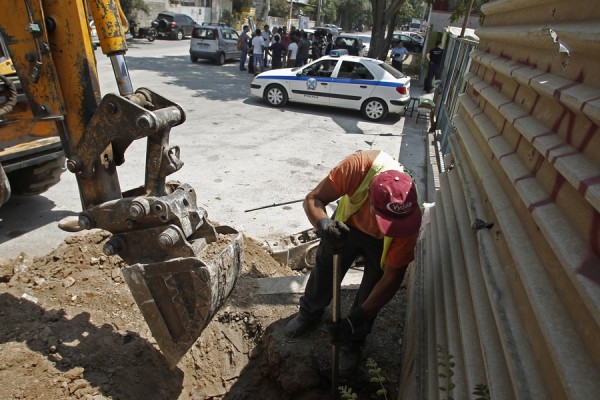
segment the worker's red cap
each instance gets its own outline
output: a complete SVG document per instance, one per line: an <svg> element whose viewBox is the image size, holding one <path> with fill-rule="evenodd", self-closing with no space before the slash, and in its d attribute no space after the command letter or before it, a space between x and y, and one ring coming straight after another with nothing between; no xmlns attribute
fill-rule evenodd
<svg viewBox="0 0 600 400"><path fill-rule="evenodd" d="M379 228L385 236L392 237L403 237L415 235L419 230L421 222L421 212L418 202L417 192L412 178L408 175L395 169L378 174L373 180L369 189L369 196Z"/></svg>

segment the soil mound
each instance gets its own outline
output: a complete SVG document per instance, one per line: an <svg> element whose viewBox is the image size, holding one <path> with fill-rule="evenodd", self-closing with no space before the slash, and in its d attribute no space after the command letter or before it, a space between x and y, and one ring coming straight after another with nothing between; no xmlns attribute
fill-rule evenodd
<svg viewBox="0 0 600 400"><path fill-rule="evenodd" d="M244 265L239 280L229 299L195 344L174 369L169 369L123 280L120 269L126 264L117 256L106 257L101 248L111 233L95 230L68 237L63 244L46 256L32 258L25 254L0 266L0 374L1 398L14 399L240 399L329 399L330 347L325 330L322 325L305 337L291 340L283 335L283 326L297 309L298 294L257 295L258 278L289 276L299 274L275 261L258 241L245 237ZM365 356L375 359L387 381L388 399L395 398L399 369L404 296L400 294L381 312L365 349ZM371 398L377 389L370 381L365 366L351 385L361 398ZM342 305L351 303L353 291L342 291Z"/></svg>

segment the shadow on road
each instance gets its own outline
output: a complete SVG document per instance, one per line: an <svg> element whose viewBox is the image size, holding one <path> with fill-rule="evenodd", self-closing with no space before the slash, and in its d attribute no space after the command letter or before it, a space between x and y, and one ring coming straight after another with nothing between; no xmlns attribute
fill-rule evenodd
<svg viewBox="0 0 600 400"><path fill-rule="evenodd" d="M76 212L64 210L54 210L57 204L42 195L36 196L12 196L9 201L0 208L0 244L20 236L53 222L57 222L65 217L78 214Z"/></svg>
<svg viewBox="0 0 600 400"><path fill-rule="evenodd" d="M77 367L83 367L83 378L107 397L125 399L177 399L182 391L183 379L183 372L177 368L172 370L168 366L163 356L144 339L134 332L117 331L110 325L95 326L90 320L90 314L85 311L69 319L64 310L47 310L32 302L17 298L7 293L1 293L0 298L0 310L3 310L0 328L0 343L19 342L25 343L31 350L39 353L52 362L56 368L64 372Z"/></svg>

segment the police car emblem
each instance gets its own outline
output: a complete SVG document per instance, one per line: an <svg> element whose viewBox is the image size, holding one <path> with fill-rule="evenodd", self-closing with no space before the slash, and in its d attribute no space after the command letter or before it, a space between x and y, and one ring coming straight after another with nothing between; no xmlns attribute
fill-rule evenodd
<svg viewBox="0 0 600 400"><path fill-rule="evenodd" d="M311 90L315 90L317 86L317 82L315 78L311 78L306 81L307 88Z"/></svg>

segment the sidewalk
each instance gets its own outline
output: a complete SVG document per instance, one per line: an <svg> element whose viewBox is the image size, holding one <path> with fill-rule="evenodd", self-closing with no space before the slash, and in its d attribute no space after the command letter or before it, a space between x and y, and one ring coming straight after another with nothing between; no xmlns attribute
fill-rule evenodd
<svg viewBox="0 0 600 400"><path fill-rule="evenodd" d="M404 166L410 170L417 185L422 202L433 202L433 194L435 191L432 166L430 162L430 158L432 135L429 133L430 123L429 117L419 113L416 106L413 110L408 109L403 118L403 123L399 160ZM434 94L425 94L423 88L414 78L411 82L410 94L413 99L428 99L433 100Z"/></svg>

